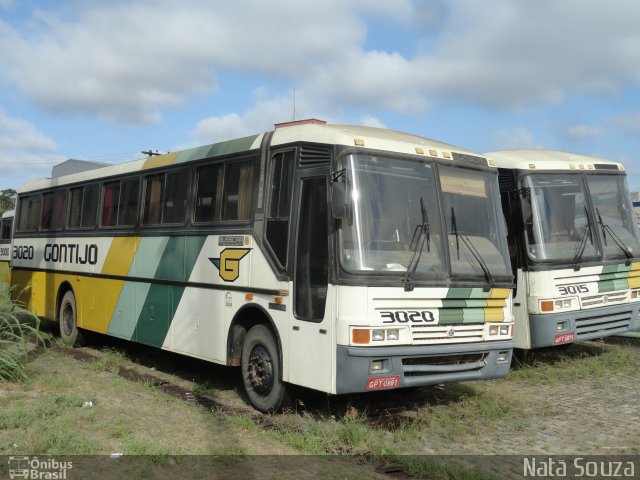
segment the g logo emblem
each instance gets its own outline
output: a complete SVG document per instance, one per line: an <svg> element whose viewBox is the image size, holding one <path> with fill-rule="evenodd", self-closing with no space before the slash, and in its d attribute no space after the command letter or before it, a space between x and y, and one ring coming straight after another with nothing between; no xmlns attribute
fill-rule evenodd
<svg viewBox="0 0 640 480"><path fill-rule="evenodd" d="M240 260L246 256L250 251L252 249L242 248L227 248L222 251L219 258L209 258L209 259L219 271L219 274L222 279L227 282L234 282L239 276L239 268Z"/></svg>

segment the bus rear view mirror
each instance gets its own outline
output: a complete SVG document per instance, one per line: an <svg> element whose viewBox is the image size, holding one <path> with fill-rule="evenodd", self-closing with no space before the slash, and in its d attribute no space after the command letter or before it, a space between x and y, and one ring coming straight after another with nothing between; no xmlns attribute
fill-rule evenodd
<svg viewBox="0 0 640 480"><path fill-rule="evenodd" d="M349 216L349 203L347 199L347 187L345 183L339 182L334 182L332 185L332 216L337 219L346 218Z"/></svg>
<svg viewBox="0 0 640 480"><path fill-rule="evenodd" d="M529 224L533 223L532 212L531 202L530 198L522 197L520 200L520 206L524 223L525 224Z"/></svg>

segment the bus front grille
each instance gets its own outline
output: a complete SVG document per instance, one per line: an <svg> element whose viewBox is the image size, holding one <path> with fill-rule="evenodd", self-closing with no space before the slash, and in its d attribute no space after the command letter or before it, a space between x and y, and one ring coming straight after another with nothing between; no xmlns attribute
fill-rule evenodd
<svg viewBox="0 0 640 480"><path fill-rule="evenodd" d="M586 308L602 306L623 302L627 301L628 291L618 291L616 292L612 292L590 296L586 296L581 298L581 304L582 308Z"/></svg>
<svg viewBox="0 0 640 480"><path fill-rule="evenodd" d="M629 328L632 316L632 311L628 310L616 314L602 315L598 315L585 318L576 319L576 335L578 340L583 339L589 339L607 336L617 333L626 332Z"/></svg>
<svg viewBox="0 0 640 480"><path fill-rule="evenodd" d="M407 357L402 359L403 368L405 377L413 377L440 374L447 372L458 372L479 370L485 367L485 363L486 353L473 353L471 354L459 354L415 357Z"/></svg>
<svg viewBox="0 0 640 480"><path fill-rule="evenodd" d="M411 330L413 343L415 345L425 345L449 343L460 343L483 342L484 324L475 324L473 325L437 325L431 326L413 325Z"/></svg>

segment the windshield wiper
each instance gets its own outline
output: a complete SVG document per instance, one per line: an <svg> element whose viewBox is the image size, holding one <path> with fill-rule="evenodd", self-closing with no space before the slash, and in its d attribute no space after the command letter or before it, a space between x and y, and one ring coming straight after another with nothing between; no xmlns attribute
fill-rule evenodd
<svg viewBox="0 0 640 480"><path fill-rule="evenodd" d="M465 233L458 230L456 222L454 207L451 207L451 222L453 231L451 233L455 234L456 241L457 259L460 260L460 248L459 241L460 239L469 250L480 266L487 281L492 287L495 281L486 263L479 252Z"/></svg>
<svg viewBox="0 0 640 480"><path fill-rule="evenodd" d="M571 264L575 271L577 271L581 268L579 264L585 249L587 240L587 234L591 240L592 245L593 243L591 225L589 218L588 213L586 206L585 207L586 222L581 233L579 243L577 247Z"/></svg>
<svg viewBox="0 0 640 480"><path fill-rule="evenodd" d="M402 281L404 286L404 291L413 291L414 287L413 281L425 244L427 245L427 252L430 252L430 228L427 211L422 197L420 197L420 207L422 220L422 224L416 225L410 245L410 249L413 253Z"/></svg>
<svg viewBox="0 0 640 480"><path fill-rule="evenodd" d="M601 226L605 247L607 245L606 232L608 231L615 244L622 250L628 260L629 259L633 258L633 254L624 243L611 227L603 222L600 214L598 208L596 208L596 212L598 217L598 221Z"/></svg>

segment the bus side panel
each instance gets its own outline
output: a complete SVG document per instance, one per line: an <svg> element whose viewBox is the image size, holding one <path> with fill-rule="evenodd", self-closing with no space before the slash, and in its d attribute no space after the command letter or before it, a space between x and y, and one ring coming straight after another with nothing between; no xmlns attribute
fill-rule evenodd
<svg viewBox="0 0 640 480"><path fill-rule="evenodd" d="M227 324L224 317L224 305L241 305L240 300L244 301L244 293L236 293L235 298L227 297L230 293L217 290L212 290L200 288L187 288L183 295L170 327L162 348L184 354L225 364L226 356Z"/></svg>
<svg viewBox="0 0 640 480"><path fill-rule="evenodd" d="M134 340L134 333L152 283L140 281L125 281L118 293L114 287L111 291L114 296L118 295L113 309L107 312L109 324L106 333L128 340ZM169 241L169 237L147 237L132 239L133 243L127 246L126 254L127 258L119 263L115 259L113 264L106 263L103 273L124 276L129 276L144 279L154 279L160 261ZM126 239L117 239L122 242Z"/></svg>
<svg viewBox="0 0 640 480"><path fill-rule="evenodd" d="M519 268L516 273L516 277L517 287L513 301L514 335L515 348L524 349L531 349L531 336L529 320L528 306L529 286L527 281L528 277L526 272Z"/></svg>
<svg viewBox="0 0 640 480"><path fill-rule="evenodd" d="M185 290L184 286L153 284L150 288L138 320L134 335L136 341L158 347L162 347ZM175 280L183 282L188 281L192 271L207 237L200 236L198 237L171 237L167 243L155 273L155 280Z"/></svg>
<svg viewBox="0 0 640 480"><path fill-rule="evenodd" d="M98 278L84 277L80 280L82 287L81 292L76 292L79 316L78 325L83 328L101 333L106 333L110 318L109 312L112 312L117 301L121 289L124 282L117 280L107 280Z"/></svg>
<svg viewBox="0 0 640 480"><path fill-rule="evenodd" d="M0 285L7 288L10 286L11 282L10 270L9 266L9 262L4 261L0 261Z"/></svg>
<svg viewBox="0 0 640 480"><path fill-rule="evenodd" d="M14 270L12 274L14 285L14 297L21 305L25 306L35 315L52 321L56 321L57 295L62 284L67 283L72 286L75 294L77 303L79 302L79 297L82 287L81 278L75 275L25 271L19 270Z"/></svg>

